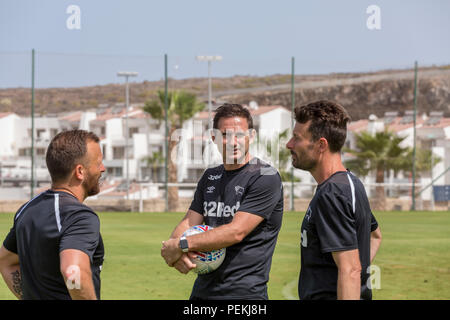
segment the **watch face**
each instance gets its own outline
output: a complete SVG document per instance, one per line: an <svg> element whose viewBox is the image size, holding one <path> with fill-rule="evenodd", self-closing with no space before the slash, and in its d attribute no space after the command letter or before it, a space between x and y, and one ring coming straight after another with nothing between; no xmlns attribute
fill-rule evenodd
<svg viewBox="0 0 450 320"><path fill-rule="evenodd" d="M184 238L182 239L180 239L179 246L184 252L187 252L188 250L188 243L186 239Z"/></svg>

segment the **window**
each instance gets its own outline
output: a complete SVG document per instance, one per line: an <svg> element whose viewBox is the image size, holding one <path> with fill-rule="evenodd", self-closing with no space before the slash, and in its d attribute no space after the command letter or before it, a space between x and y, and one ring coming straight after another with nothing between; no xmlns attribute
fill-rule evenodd
<svg viewBox="0 0 450 320"><path fill-rule="evenodd" d="M113 159L124 159L125 155L125 148L123 147L113 147Z"/></svg>
<svg viewBox="0 0 450 320"><path fill-rule="evenodd" d="M47 130L43 129L37 129L36 133L36 137L39 138L41 138L45 132Z"/></svg>
<svg viewBox="0 0 450 320"><path fill-rule="evenodd" d="M51 138L53 138L58 133L58 129L50 129Z"/></svg>
<svg viewBox="0 0 450 320"><path fill-rule="evenodd" d="M30 148L23 148L19 149L19 156L23 157L26 156L30 156L31 154Z"/></svg>
<svg viewBox="0 0 450 320"><path fill-rule="evenodd" d="M133 128L129 128L129 138L130 138L134 135L132 134L139 133L139 128L137 127L131 127Z"/></svg>

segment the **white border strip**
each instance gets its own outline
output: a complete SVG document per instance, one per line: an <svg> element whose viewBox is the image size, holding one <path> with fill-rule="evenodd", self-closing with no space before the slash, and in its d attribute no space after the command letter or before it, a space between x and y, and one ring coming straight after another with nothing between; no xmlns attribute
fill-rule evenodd
<svg viewBox="0 0 450 320"><path fill-rule="evenodd" d="M43 192L37 195L25 204L18 214L16 215L15 220L17 220L26 207L34 200L42 194L45 192Z"/></svg>
<svg viewBox="0 0 450 320"><path fill-rule="evenodd" d="M350 175L347 172L347 176L350 184L352 195L352 201L353 213L355 213L355 201L356 203L355 194L355 188L352 180L351 179Z"/></svg>
<svg viewBox="0 0 450 320"><path fill-rule="evenodd" d="M59 204L59 194L57 193L54 194L55 199L54 203L55 213L56 220L59 233L61 230L60 213Z"/></svg>

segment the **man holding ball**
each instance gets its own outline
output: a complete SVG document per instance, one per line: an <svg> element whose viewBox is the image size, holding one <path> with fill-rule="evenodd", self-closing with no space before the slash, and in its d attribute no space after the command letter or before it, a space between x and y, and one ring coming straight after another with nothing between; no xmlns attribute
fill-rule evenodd
<svg viewBox="0 0 450 320"><path fill-rule="evenodd" d="M217 109L214 119L214 129L213 140L222 155L223 165L206 170L199 182L191 205L185 216L173 231L169 240L163 242L161 253L167 264L182 273L186 273L196 267L189 258L190 251L209 251L227 248L225 259L217 270L197 277L190 298L194 300L215 299L268 299L267 286L273 253L282 221L283 205L283 189L280 176L276 169L249 154L249 148L255 137L252 118L248 109L236 104L225 104ZM188 228L200 224L207 224L215 229L179 239Z"/></svg>

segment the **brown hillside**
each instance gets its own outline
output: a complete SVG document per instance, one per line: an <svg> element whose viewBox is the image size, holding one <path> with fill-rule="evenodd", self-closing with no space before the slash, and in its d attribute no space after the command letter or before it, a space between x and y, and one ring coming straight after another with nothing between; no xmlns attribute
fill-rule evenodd
<svg viewBox="0 0 450 320"><path fill-rule="evenodd" d="M319 99L329 99L341 102L348 110L353 120L366 118L372 113L382 117L385 111L398 111L413 110L413 97L414 75L413 70L389 70L370 73L365 73L295 76L295 97L296 105ZM290 82L290 75L274 75L265 77L239 76L213 79L213 96L218 100L247 104L253 99L261 105L282 105L290 108L291 103ZM78 110L97 108L99 104L111 104L124 102L124 85L110 84L108 85L72 88L55 88L35 89L35 109L37 114L50 114ZM450 66L441 67L421 68L419 74L418 112L443 111L446 116L450 116ZM31 93L29 88L16 88L12 89L0 89L0 112L12 111L22 115L30 115ZM141 83L132 83L130 87L130 103L142 103L156 96L156 91L164 88L164 81L145 81ZM179 80L169 79L169 90L182 89L196 93L203 100L207 100L207 78L193 78Z"/></svg>

